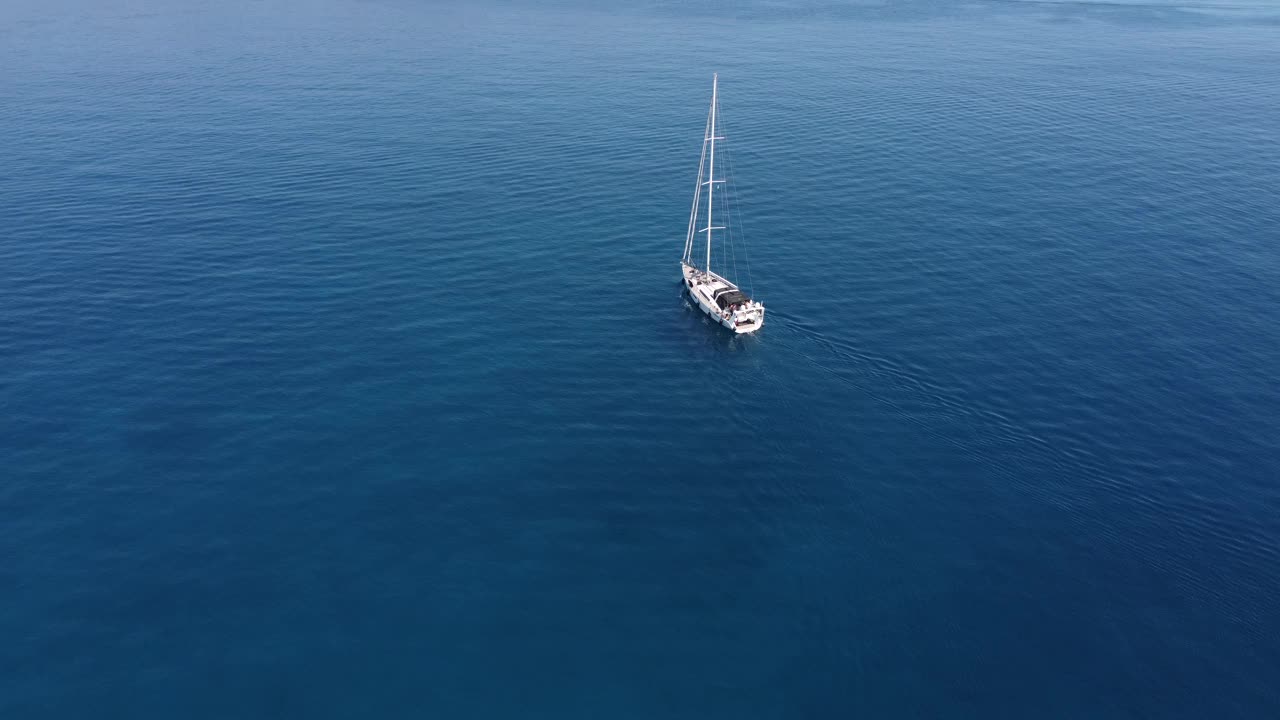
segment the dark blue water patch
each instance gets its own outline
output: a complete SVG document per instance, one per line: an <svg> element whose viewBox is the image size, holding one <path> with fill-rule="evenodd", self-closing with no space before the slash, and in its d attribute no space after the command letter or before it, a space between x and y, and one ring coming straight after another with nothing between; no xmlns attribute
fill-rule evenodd
<svg viewBox="0 0 1280 720"><path fill-rule="evenodd" d="M0 64L0 453L1 712L12 717L542 716L729 717L1274 717L1278 710L1280 413L1275 382L1280 175L1276 26L1264 5L996 3L660 3L633 5L361 2L225 8L153 1L127 10L29 2L7 8ZM682 298L676 272L712 71L720 71L736 234L749 251L751 290L770 307L762 332L731 338ZM715 262L746 276L747 256L717 251Z"/></svg>

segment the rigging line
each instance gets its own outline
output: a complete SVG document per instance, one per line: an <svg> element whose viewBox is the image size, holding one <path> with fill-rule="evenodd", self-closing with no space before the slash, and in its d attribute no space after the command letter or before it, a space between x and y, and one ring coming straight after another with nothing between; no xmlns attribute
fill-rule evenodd
<svg viewBox="0 0 1280 720"><path fill-rule="evenodd" d="M734 249L732 230L733 223L730 221L732 209L732 204L729 200L728 186L727 182L722 185L722 197L726 207L725 236L723 242L723 249L722 253L725 257L724 263L727 272L732 262L733 270L733 282L737 284L736 256Z"/></svg>
<svg viewBox="0 0 1280 720"><path fill-rule="evenodd" d="M697 215L700 205L702 180L706 156L707 144L705 140L710 123L710 113L709 111L704 126L704 139L701 145L702 149L695 186L695 191L686 238L685 250L682 259L686 262L691 262L691 257L693 242L696 235L696 227Z"/></svg>
<svg viewBox="0 0 1280 720"><path fill-rule="evenodd" d="M729 200L728 186L726 182L722 187L721 193L725 207L725 231L722 243L722 251L723 261L726 273L732 272L731 280L737 285L736 260L732 231L731 212L731 204Z"/></svg>
<svg viewBox="0 0 1280 720"><path fill-rule="evenodd" d="M738 218L737 226L739 230L738 234L743 251L749 294L755 299L755 288L750 268L748 247L741 212L736 203L730 208L731 213L736 211ZM736 185L733 181L733 161L732 152L728 151L726 155L726 177L729 181L725 185L733 184L736 195ZM728 136L727 128L724 135Z"/></svg>
<svg viewBox="0 0 1280 720"><path fill-rule="evenodd" d="M728 188L728 167L726 167L724 178L726 182L722 183L721 193L725 207L725 233L723 241L722 253L726 270L728 273L731 262L735 262L733 282L737 283L736 258L733 254L733 243L731 215L732 209L732 203L730 203ZM723 143L727 153L728 147L727 137L722 130L720 137L726 138ZM722 112L718 110L718 114L722 115Z"/></svg>
<svg viewBox="0 0 1280 720"><path fill-rule="evenodd" d="M719 266L723 272L727 272L727 263L724 243L727 236L728 216L726 207L723 214L726 219L724 224L726 233L722 235L721 244L719 248ZM712 173L708 178L708 197L710 201L716 189L716 179ZM713 105L716 118L720 118L720 103L718 94L713 94ZM713 123L711 127L712 144L723 135L717 131L717 125ZM712 231L708 230L708 241L713 242L714 235ZM724 201L724 183L720 181L722 201ZM714 225L709 212L708 217L708 226Z"/></svg>
<svg viewBox="0 0 1280 720"><path fill-rule="evenodd" d="M701 184L706 155L706 144L704 140L702 146L693 202L686 237L685 249L682 259L690 263L693 243L696 233L696 220L701 198ZM706 135L706 129L710 121L709 113L704 125L704 138Z"/></svg>
<svg viewBox="0 0 1280 720"><path fill-rule="evenodd" d="M722 202L725 208L725 236L722 241L722 262L727 271L732 262L732 279L734 283L740 285L740 276L738 268L736 248L739 243L735 241L733 215L737 203L730 201L731 192L733 181L731 159L732 152L731 143L726 139L730 136L724 124L722 111L717 106L717 114L722 131L717 134L725 139L722 145L726 162L724 166L722 189Z"/></svg>
<svg viewBox="0 0 1280 720"><path fill-rule="evenodd" d="M733 167L727 160L724 164L724 206L727 210L728 220L725 233L728 250L733 261L733 281L741 286L741 280L742 276L737 269L737 247L741 241L741 234L733 235L733 228L737 223L733 222L733 212L737 207L737 202L731 202L727 200L728 196L733 195ZM727 149L728 143L726 140L726 151L724 155L727 159L731 151Z"/></svg>
<svg viewBox="0 0 1280 720"><path fill-rule="evenodd" d="M737 219L736 225L738 229L738 242L736 246L740 245L743 252L743 264L746 271L746 284L751 295L754 296L755 292L753 277L750 270L748 248L745 234L743 217L741 209L736 204L730 208L732 212L736 213ZM732 162L730 159L729 164L730 173L733 171ZM733 192L738 193L735 181L733 188Z"/></svg>
<svg viewBox="0 0 1280 720"><path fill-rule="evenodd" d="M719 274L723 275L728 272L726 264L725 247L724 243L727 236L727 220L724 227L726 232L722 232L721 243L717 246L713 247L713 251L717 252L718 267L721 269ZM721 202L724 202L723 193L723 189L720 190L722 195ZM713 187L711 193L717 190ZM727 209L725 217L727 218ZM722 189L724 184L721 184Z"/></svg>

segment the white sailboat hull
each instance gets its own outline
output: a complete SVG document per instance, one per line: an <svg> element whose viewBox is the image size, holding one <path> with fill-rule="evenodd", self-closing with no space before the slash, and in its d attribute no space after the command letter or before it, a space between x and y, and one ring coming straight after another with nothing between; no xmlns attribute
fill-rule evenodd
<svg viewBox="0 0 1280 720"><path fill-rule="evenodd" d="M682 284L696 306L720 325L738 334L744 334L757 331L763 326L765 309L762 304L751 301L724 308L717 302L717 298L730 291L739 291L735 284L714 273L708 273L682 262Z"/></svg>

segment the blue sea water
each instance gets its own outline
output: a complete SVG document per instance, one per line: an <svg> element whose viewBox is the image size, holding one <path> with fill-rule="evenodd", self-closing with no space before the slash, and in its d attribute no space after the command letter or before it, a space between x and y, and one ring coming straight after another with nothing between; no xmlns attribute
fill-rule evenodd
<svg viewBox="0 0 1280 720"><path fill-rule="evenodd" d="M554 717L559 718L1280 718L1280 7L1272 3L527 1L331 0L268 2L9 0L0 13L0 718ZM680 297L677 273L712 73L718 71L754 291L771 313L759 335L731 338Z"/></svg>

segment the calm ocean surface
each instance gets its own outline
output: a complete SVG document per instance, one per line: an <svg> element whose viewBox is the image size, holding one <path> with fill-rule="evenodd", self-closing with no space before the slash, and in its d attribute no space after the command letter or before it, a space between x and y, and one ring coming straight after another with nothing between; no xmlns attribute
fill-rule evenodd
<svg viewBox="0 0 1280 720"><path fill-rule="evenodd" d="M1280 718L1280 5L1275 3L647 2L360 0L237 2L9 0L0 14L0 718ZM771 312L758 336L730 337L681 299L677 270L713 71L718 71L755 291Z"/></svg>

